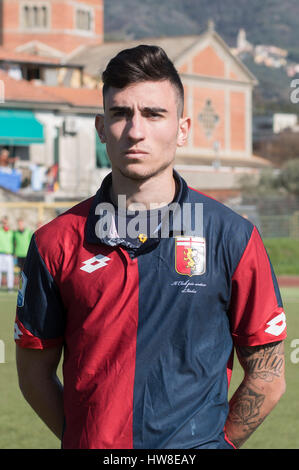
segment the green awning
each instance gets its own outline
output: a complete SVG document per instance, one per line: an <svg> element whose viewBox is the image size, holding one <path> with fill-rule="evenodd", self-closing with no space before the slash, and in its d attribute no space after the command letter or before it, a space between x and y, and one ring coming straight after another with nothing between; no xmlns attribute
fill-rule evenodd
<svg viewBox="0 0 299 470"><path fill-rule="evenodd" d="M45 143L43 126L35 117L32 111L26 110L18 110L0 109L0 145L19 146L24 146L36 143Z"/></svg>

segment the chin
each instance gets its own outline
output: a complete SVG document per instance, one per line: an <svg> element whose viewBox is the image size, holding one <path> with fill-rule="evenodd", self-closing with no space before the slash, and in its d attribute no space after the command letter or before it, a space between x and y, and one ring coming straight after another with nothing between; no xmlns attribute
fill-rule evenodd
<svg viewBox="0 0 299 470"><path fill-rule="evenodd" d="M168 168L173 166L173 160L172 160L157 168L139 168L138 169L137 164L135 168L130 167L132 168L127 167L120 169L120 173L124 176L130 179L137 181L143 181L156 176L160 174Z"/></svg>
<svg viewBox="0 0 299 470"><path fill-rule="evenodd" d="M138 181L142 181L147 179L153 176L153 174L149 171L140 171L128 169L123 169L119 171L121 172L121 174L127 178L130 179Z"/></svg>

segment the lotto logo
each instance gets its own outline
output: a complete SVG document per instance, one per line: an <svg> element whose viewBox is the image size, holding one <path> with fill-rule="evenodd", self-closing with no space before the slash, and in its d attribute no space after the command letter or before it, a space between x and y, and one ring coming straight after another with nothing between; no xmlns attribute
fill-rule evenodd
<svg viewBox="0 0 299 470"><path fill-rule="evenodd" d="M111 259L101 254L99 254L95 256L86 261L83 262L84 266L83 265L80 269L86 272L91 273L98 269L103 267L107 265L107 262Z"/></svg>
<svg viewBox="0 0 299 470"><path fill-rule="evenodd" d="M268 322L267 325L270 325L265 330L266 333L276 336L279 336L284 330L286 326L286 317L284 312L281 312L281 313Z"/></svg>

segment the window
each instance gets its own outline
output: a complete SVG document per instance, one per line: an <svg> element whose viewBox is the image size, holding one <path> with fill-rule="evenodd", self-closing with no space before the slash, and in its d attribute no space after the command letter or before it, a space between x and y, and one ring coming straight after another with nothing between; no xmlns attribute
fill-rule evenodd
<svg viewBox="0 0 299 470"><path fill-rule="evenodd" d="M204 130L205 134L208 139L211 138L212 135L216 127L220 120L219 115L217 115L213 107L213 105L210 99L207 99L204 107L202 111L198 116L198 120L202 126Z"/></svg>
<svg viewBox="0 0 299 470"><path fill-rule="evenodd" d="M93 15L91 10L83 9L82 10L81 8L76 10L76 29L86 31L92 31L93 29Z"/></svg>
<svg viewBox="0 0 299 470"><path fill-rule="evenodd" d="M42 76L41 69L37 66L31 66L31 65L27 67L26 72L26 80L30 81L33 80L42 80Z"/></svg>
<svg viewBox="0 0 299 470"><path fill-rule="evenodd" d="M48 5L37 3L39 4L30 3L29 2L22 6L22 24L25 29L45 29L49 28L49 7Z"/></svg>

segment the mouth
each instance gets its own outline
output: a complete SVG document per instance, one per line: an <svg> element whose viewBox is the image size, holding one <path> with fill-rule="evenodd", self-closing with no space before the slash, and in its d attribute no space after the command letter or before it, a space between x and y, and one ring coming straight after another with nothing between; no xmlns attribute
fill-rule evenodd
<svg viewBox="0 0 299 470"><path fill-rule="evenodd" d="M126 157L133 158L139 158L143 157L149 153L140 149L129 149L124 152L124 153Z"/></svg>

